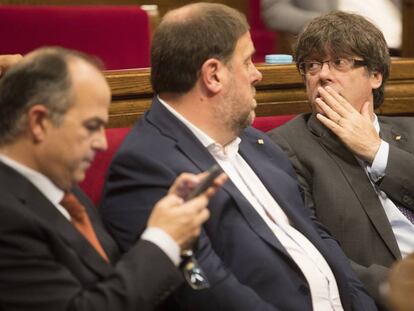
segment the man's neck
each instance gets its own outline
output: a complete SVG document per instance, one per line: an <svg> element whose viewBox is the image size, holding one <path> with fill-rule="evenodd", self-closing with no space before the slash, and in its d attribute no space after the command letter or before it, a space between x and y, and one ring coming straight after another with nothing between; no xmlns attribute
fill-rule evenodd
<svg viewBox="0 0 414 311"><path fill-rule="evenodd" d="M27 167L37 171L37 166L32 155L31 150L24 142L19 140L19 141L1 146L0 147L0 154L2 154L11 159Z"/></svg>
<svg viewBox="0 0 414 311"><path fill-rule="evenodd" d="M159 97L179 114L210 137L216 142L224 146L233 141L237 136L235 133L230 133L228 129L218 121L216 116L213 112L212 108L215 103L207 97L190 93L184 95L166 94L159 95Z"/></svg>

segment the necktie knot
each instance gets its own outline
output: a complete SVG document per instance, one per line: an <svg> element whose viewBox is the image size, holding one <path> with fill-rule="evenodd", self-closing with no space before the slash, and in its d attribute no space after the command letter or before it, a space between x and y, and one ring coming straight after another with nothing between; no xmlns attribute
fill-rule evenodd
<svg viewBox="0 0 414 311"><path fill-rule="evenodd" d="M71 217L72 217L73 221L77 221L82 222L87 215L84 207L74 195L70 192L65 192L64 196L61 201L60 204L61 205L66 209Z"/></svg>
<svg viewBox="0 0 414 311"><path fill-rule="evenodd" d="M64 196L59 204L66 209L71 217L71 222L76 228L89 242L102 257L107 261L109 260L97 237L91 222L84 206L79 201L73 193L69 192L65 192Z"/></svg>

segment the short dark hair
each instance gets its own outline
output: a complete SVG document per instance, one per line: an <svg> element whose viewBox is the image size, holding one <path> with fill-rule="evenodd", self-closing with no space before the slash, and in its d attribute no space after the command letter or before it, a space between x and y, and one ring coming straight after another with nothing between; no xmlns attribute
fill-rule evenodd
<svg viewBox="0 0 414 311"><path fill-rule="evenodd" d="M381 86L373 91L374 103L374 107L377 108L381 105L384 99L384 86L389 76L390 58L387 44L382 33L376 26L360 15L337 11L316 18L310 22L299 36L294 47L294 53L296 64L315 57L323 58L327 56L336 57L349 57L357 56L366 61L369 72L377 72L381 73L383 78Z"/></svg>
<svg viewBox="0 0 414 311"><path fill-rule="evenodd" d="M50 114L49 116L55 125L59 125L62 118L72 103L71 80L68 67L68 60L77 58L83 60L100 69L99 63L87 55L80 52L56 47L40 48L33 52L18 63L10 68L0 80L0 146L11 142L21 133L27 128L27 117L25 113L33 106L37 104L41 104L47 107Z"/></svg>
<svg viewBox="0 0 414 311"><path fill-rule="evenodd" d="M152 43L151 56L151 81L153 89L156 93L185 93L192 89L197 80L203 63L210 58L216 58L225 63L232 57L238 39L249 31L249 26L244 15L236 10L222 4L210 3L198 3L187 6L193 9L187 16L179 19L170 19L168 15L173 12L168 13L155 32Z"/></svg>

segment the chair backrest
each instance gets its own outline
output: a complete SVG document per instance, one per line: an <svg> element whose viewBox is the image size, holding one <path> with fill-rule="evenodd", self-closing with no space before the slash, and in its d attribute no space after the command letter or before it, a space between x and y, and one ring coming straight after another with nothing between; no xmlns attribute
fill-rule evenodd
<svg viewBox="0 0 414 311"><path fill-rule="evenodd" d="M79 6L1 5L0 10L0 54L10 54L17 53L24 54L42 46L62 46L67 48L76 49L98 57L104 62L106 69L119 69L149 67L150 63L150 32L148 14L137 6Z"/></svg>
<svg viewBox="0 0 414 311"><path fill-rule="evenodd" d="M108 168L116 151L130 130L130 128L110 128L105 130L108 143L108 148L106 151L98 153L91 167L87 170L85 180L79 184L84 191L97 206L99 205ZM280 115L282 116L257 117L252 125L258 129L265 132L283 124L293 118L295 115Z"/></svg>
<svg viewBox="0 0 414 311"><path fill-rule="evenodd" d="M254 62L263 62L266 54L274 54L277 49L278 36L277 32L268 30L263 23L261 17L260 0L249 0L249 7L248 20L251 28L250 32L256 49L256 52L253 58Z"/></svg>
<svg viewBox="0 0 414 311"><path fill-rule="evenodd" d="M83 190L95 204L97 207L100 201L106 176L107 171L110 164L115 153L126 136L129 132L131 128L111 128L105 130L108 144L107 150L97 153L94 161L87 171L85 178L80 184L80 186Z"/></svg>
<svg viewBox="0 0 414 311"><path fill-rule="evenodd" d="M264 132L270 131L272 129L282 125L290 120L296 116L297 115L278 115L276 116L270 116L256 117L253 123L253 127L260 130Z"/></svg>

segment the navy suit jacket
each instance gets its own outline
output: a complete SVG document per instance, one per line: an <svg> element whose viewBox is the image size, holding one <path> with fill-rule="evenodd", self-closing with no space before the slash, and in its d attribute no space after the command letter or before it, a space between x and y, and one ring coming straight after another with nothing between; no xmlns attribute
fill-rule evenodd
<svg viewBox="0 0 414 311"><path fill-rule="evenodd" d="M176 292L176 299L184 310L313 310L308 284L301 271L269 228L231 181L228 181L209 202L211 217L204 227L196 253L197 257L211 284L211 289L196 291L184 286ZM215 163L214 159L190 131L155 98L151 108L132 130L120 148L110 167L101 211L105 222L123 250L128 249L137 236L143 231L152 207L167 191L174 179L182 172L198 173L206 170ZM377 310L352 271L347 260L338 246L337 242L330 237L319 223L311 220L309 210L305 208L294 170L285 154L262 133L252 128L248 128L241 133L240 153L252 168L289 218L293 226L301 232L310 240L326 259L336 277L344 310ZM258 143L260 138L265 144Z"/></svg>

